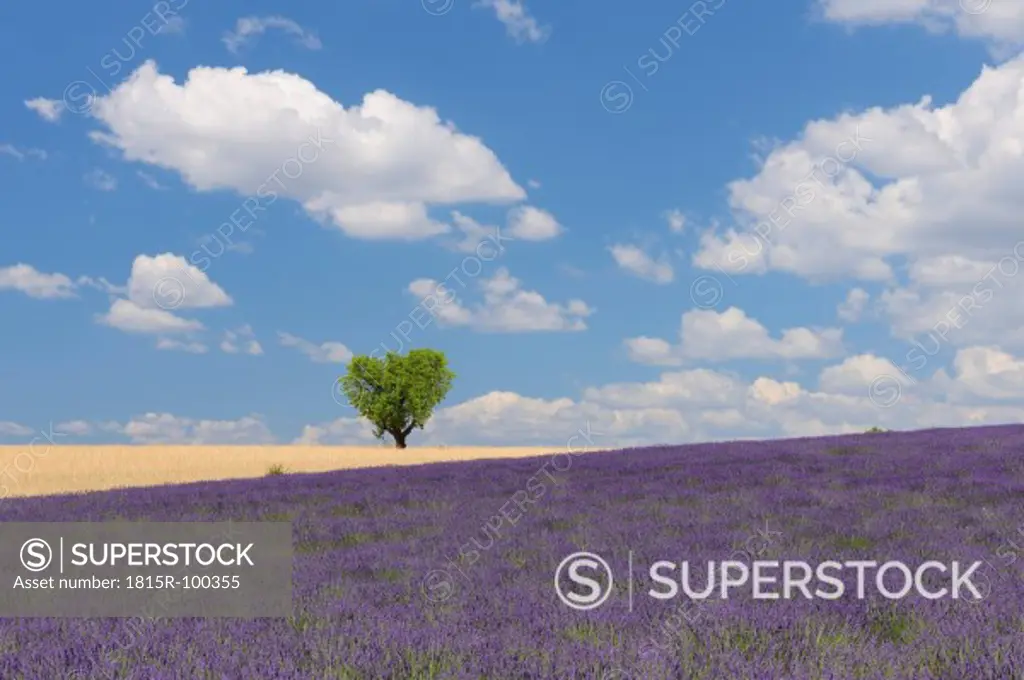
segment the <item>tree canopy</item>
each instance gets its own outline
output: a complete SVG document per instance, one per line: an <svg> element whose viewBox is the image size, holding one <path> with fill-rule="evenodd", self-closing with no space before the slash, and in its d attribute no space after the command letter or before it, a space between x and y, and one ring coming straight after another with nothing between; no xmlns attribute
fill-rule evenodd
<svg viewBox="0 0 1024 680"><path fill-rule="evenodd" d="M416 428L422 429L432 415L434 409L447 395L456 376L448 367L447 359L441 351L428 349L413 349L404 356L390 350L384 357L358 355L349 362L346 375L339 379L344 393L350 404L364 417L374 425L374 436L381 439L386 432L393 438L396 448L406 448L406 438Z"/></svg>

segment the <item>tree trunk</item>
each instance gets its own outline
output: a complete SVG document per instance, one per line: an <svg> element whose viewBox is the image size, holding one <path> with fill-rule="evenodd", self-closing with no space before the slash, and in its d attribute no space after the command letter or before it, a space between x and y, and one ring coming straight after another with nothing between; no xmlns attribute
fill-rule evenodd
<svg viewBox="0 0 1024 680"><path fill-rule="evenodd" d="M394 439L395 443L395 448L400 449L406 448L406 434L399 430L390 433Z"/></svg>

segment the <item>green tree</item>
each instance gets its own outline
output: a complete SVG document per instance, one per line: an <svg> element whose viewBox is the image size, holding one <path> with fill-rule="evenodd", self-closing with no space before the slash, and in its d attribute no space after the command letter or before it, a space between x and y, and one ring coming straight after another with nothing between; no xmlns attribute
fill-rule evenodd
<svg viewBox="0 0 1024 680"><path fill-rule="evenodd" d="M355 357L349 362L346 375L339 379L344 393L350 404L375 427L374 436L381 439L386 432L394 439L396 449L406 448L406 439L414 428L422 429L430 418L434 409L447 395L456 376L448 367L447 359L442 352L429 349L410 350L406 357L390 351L383 357L361 355Z"/></svg>

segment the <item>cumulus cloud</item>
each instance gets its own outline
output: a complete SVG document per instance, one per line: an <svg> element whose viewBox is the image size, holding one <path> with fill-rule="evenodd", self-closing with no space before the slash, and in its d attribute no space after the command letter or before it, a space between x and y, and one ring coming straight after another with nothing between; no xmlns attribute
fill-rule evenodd
<svg viewBox="0 0 1024 680"><path fill-rule="evenodd" d="M459 131L430 107L417 106L381 89L367 93L361 103L345 107L298 75L280 71L250 73L244 68L195 67L180 85L149 60L110 93L95 100L90 112L106 129L90 133L94 141L119 150L125 160L144 163L177 172L188 185L199 191L230 189L247 196L245 208L256 215L281 197L299 202L313 218L333 225L353 238L422 239L446 232L451 228L428 217L430 206L516 203L527 196L481 139Z"/></svg>
<svg viewBox="0 0 1024 680"><path fill-rule="evenodd" d="M705 369L695 369L682 371L665 372L655 381L644 383L631 382L615 383L585 389L583 393L584 401L622 409L670 408L675 409L690 407L720 408L733 405L744 395L745 387L738 378L728 373Z"/></svg>
<svg viewBox="0 0 1024 680"><path fill-rule="evenodd" d="M663 339L643 336L627 338L624 343L630 359L635 362L648 365L663 366L678 366L685 362L678 347Z"/></svg>
<svg viewBox="0 0 1024 680"><path fill-rule="evenodd" d="M941 370L935 375L936 386L942 389L953 399L959 401L970 401L979 399L992 400L1019 400L1024 393L1024 361L996 347L988 346L979 346L961 349L956 354L952 363L953 373L951 378L945 370Z"/></svg>
<svg viewBox="0 0 1024 680"><path fill-rule="evenodd" d="M181 257L167 252L156 256L140 255L135 258L125 290L126 297L114 299L108 312L96 318L100 323L129 333L165 335L189 335L205 329L199 320L186 318L175 313L179 310L221 307L232 305L233 301L224 290L210 280L206 274ZM158 349L189 351L199 354L199 344L193 339L183 340L162 338L158 340Z"/></svg>
<svg viewBox="0 0 1024 680"><path fill-rule="evenodd" d="M871 0L818 0L818 8L827 21L848 25L917 24L936 34L953 30L961 37L982 39L990 43L995 54L1003 54L1024 44L1024 6L1015 0Z"/></svg>
<svg viewBox="0 0 1024 680"><path fill-rule="evenodd" d="M668 284L674 280L674 270L667 256L663 254L656 259L647 254L641 247L635 245L615 244L608 249L616 263L620 268L637 277L660 284Z"/></svg>
<svg viewBox="0 0 1024 680"><path fill-rule="evenodd" d="M125 294L126 289L109 283L106 279L81 276L73 280L63 273L44 273L25 263L19 263L8 267L0 267L0 291L6 290L20 292L35 299L66 299L79 297L79 291L84 288L91 288L115 295Z"/></svg>
<svg viewBox="0 0 1024 680"><path fill-rule="evenodd" d="M154 256L140 255L134 259L127 285L129 300L141 307L154 308L197 309L230 306L234 300L221 288L210 280L206 273L187 262L184 257L170 253L165 253Z"/></svg>
<svg viewBox="0 0 1024 680"><path fill-rule="evenodd" d="M905 386L909 384L909 379L890 360L871 354L859 354L845 359L839 364L827 367L819 374L819 387L823 392L864 395L874 381L882 376L888 376Z"/></svg>
<svg viewBox="0 0 1024 680"><path fill-rule="evenodd" d="M235 28L225 33L222 40L229 51L236 55L242 46L253 41L270 29L280 30L293 37L298 44L311 50L318 50L322 47L322 43L314 33L305 29L295 21L281 16L268 16L264 17L251 16L237 19Z"/></svg>
<svg viewBox="0 0 1024 680"><path fill-rule="evenodd" d="M449 241L449 246L458 251L468 253L477 252L479 256L488 257L497 249L503 249L505 241L523 241L538 242L552 239L563 233L564 229L549 212L530 206L520 206L508 211L507 225L504 231L497 225L483 224L457 210L451 213L451 222L461 235L461 239ZM480 244L487 244L486 248Z"/></svg>
<svg viewBox="0 0 1024 680"><path fill-rule="evenodd" d="M415 202L403 203L378 202L334 208L330 207L331 199L324 200L314 199L305 205L310 211L328 214L347 235L366 240L399 240L414 241L450 232L450 226L429 217L425 204Z"/></svg>
<svg viewBox="0 0 1024 680"><path fill-rule="evenodd" d="M889 322L894 336L926 348L927 354L934 354L938 347L986 344L993 338L999 338L1000 343L1011 348L1024 348L1024 277L1020 274L1024 259L1024 239L1002 257L985 260L954 256L918 259L910 268L909 282L883 290L879 297L879 308Z"/></svg>
<svg viewBox="0 0 1024 680"><path fill-rule="evenodd" d="M953 102L937 107L927 95L916 103L885 108L877 107L807 124L798 139L776 146L766 155L756 176L729 184L730 203L737 226L723 232L706 232L694 261L697 266L748 275L781 270L813 281L851 278L884 284L877 304L898 337L907 339L951 323L958 328L948 336L957 347L982 343L995 336L1010 347L1024 346L1024 307L1019 274L1024 256L1019 220L1024 200L1014 178L1024 173L1024 157L1017 151L1024 139L1024 59L1024 54L997 67L984 67L973 83Z"/></svg>
<svg viewBox="0 0 1024 680"><path fill-rule="evenodd" d="M883 272L884 259L899 256L913 258L958 256L980 260L1002 255L1020 239L1016 219L1022 200L1009 178L1024 167L1013 146L1024 137L1024 126L1016 122L1024 106L1019 94L1024 90L1024 56L998 68L986 67L972 86L954 103L933 108L930 98L886 110L878 108L806 125L802 139L779 147L770 153L757 177L730 185L731 201L741 214L769 225L759 240L770 268L805 276L826 273L830 267L834 276L869 277ZM826 159L851 158L846 166ZM792 217L781 207L786 198ZM756 238L759 234L752 228L746 235ZM881 178L876 186L867 176Z"/></svg>
<svg viewBox="0 0 1024 680"><path fill-rule="evenodd" d="M513 208L508 215L508 232L515 239L527 241L543 241L553 239L562 233L564 229L550 212L534 207L526 205Z"/></svg>
<svg viewBox="0 0 1024 680"><path fill-rule="evenodd" d="M201 330L205 327L198 320L182 318L170 312L160 309L143 307L128 299L116 299L112 304L108 312L98 317L98 321L103 324L129 333L152 334L187 333ZM166 345L160 349L167 349Z"/></svg>
<svg viewBox="0 0 1024 680"><path fill-rule="evenodd" d="M748 395L754 402L771 406L775 406L793 401L800 396L802 389L798 383L792 382L781 382L770 378L760 377L753 382L747 391Z"/></svg>
<svg viewBox="0 0 1024 680"><path fill-rule="evenodd" d="M574 299L562 304L547 301L539 292L522 289L520 280L511 276L507 268L498 269L493 277L481 281L478 285L483 294L482 302L467 307L456 298L450 286L431 279L418 279L409 284L408 291L421 300L423 307L435 316L440 326L466 326L478 331L499 333L581 331L587 328L585 319L596 311L581 300Z"/></svg>
<svg viewBox="0 0 1024 680"><path fill-rule="evenodd" d="M692 360L723 361L741 359L813 359L833 357L843 353L842 331L836 328L814 329L799 327L784 330L779 338L772 338L768 330L759 322L746 316L745 312L735 307L731 307L720 313L713 310L692 310L683 314L680 331L680 343L674 346L666 340L646 337L628 338L625 343L631 359L637 362L655 365L678 365Z"/></svg>
<svg viewBox="0 0 1024 680"><path fill-rule="evenodd" d="M165 444L196 445L263 444L273 444L275 440L263 417L257 414L252 414L236 420L216 420L196 419L176 416L168 413L148 413L131 419L128 423L116 426L119 433L129 438L132 444L154 445Z"/></svg>
<svg viewBox="0 0 1024 680"><path fill-rule="evenodd" d="M336 363L343 364L348 362L353 357L353 353L342 343L334 341L328 341L316 344L300 337L284 332L278 332L279 339L282 346L294 348L317 363Z"/></svg>
<svg viewBox="0 0 1024 680"><path fill-rule="evenodd" d="M33 267L23 263L19 263L12 266L0 267L0 290L12 290L20 292L33 298L42 299L69 298L76 297L76 290L78 284L67 276L60 273L46 273L40 272Z"/></svg>
<svg viewBox="0 0 1024 680"><path fill-rule="evenodd" d="M840 319L852 323L859 321L871 296L864 290L860 288L853 288L848 293L846 299L837 307L837 314Z"/></svg>
<svg viewBox="0 0 1024 680"><path fill-rule="evenodd" d="M488 241L496 241L496 236L500 231L497 225L485 225L458 211L453 211L451 217L453 224L462 235L461 239L448 243L455 250L466 253L473 253L484 243Z"/></svg>

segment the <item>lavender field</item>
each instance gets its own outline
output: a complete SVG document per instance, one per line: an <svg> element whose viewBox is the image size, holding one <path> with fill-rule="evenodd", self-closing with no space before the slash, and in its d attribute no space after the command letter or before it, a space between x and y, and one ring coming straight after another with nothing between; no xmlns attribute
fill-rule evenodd
<svg viewBox="0 0 1024 680"><path fill-rule="evenodd" d="M1024 598L1017 547L1024 538L1024 425L760 442L695 445L519 459L357 470L6 501L0 510L3 521L172 520L292 520L294 529L295 616L290 620L183 619L156 621L129 632L126 619L0 621L0 677L13 679L98 678L308 679L435 678L756 678L1024 678ZM630 550L638 566L660 559L700 561L733 559L927 561L986 561L982 601L939 599L753 600L749 595L700 606L647 598L646 572L637 576L634 611L628 609L626 569ZM568 555L584 549L606 557L616 576L613 594L603 606L590 611L575 611L559 601L552 584L556 566Z"/></svg>

